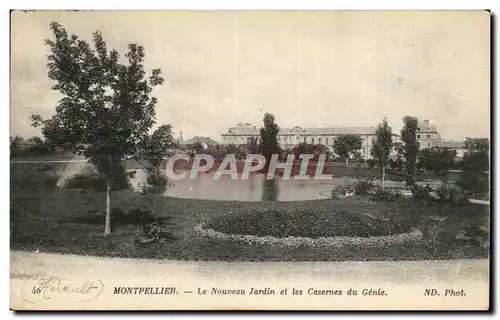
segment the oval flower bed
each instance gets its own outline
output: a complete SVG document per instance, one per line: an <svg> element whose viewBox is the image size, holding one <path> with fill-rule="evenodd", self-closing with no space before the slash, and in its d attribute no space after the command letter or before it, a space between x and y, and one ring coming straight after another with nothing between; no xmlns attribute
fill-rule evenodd
<svg viewBox="0 0 500 320"><path fill-rule="evenodd" d="M292 247L304 246L319 247L364 246L374 247L412 242L422 239L422 232L413 228L403 220L395 218L387 218L364 213L350 213L340 208L332 212L320 209L314 212L297 210L282 210L278 209L257 211L253 210L218 218L206 224L198 224L195 228L195 233L201 236L220 240L241 241L251 244L263 244Z"/></svg>

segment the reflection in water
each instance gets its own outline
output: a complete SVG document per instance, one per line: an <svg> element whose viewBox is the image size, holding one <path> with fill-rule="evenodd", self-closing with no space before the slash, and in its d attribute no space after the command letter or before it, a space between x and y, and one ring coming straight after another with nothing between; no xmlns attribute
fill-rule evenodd
<svg viewBox="0 0 500 320"><path fill-rule="evenodd" d="M276 180L274 179L267 179L263 181L264 186L262 194L262 201L277 201L278 197L278 192L279 192Z"/></svg>
<svg viewBox="0 0 500 320"><path fill-rule="evenodd" d="M167 189L164 193L165 196L196 199L206 199L226 201L293 201L312 200L329 198L333 187L345 184L345 178L336 178L333 180L324 181L312 180L284 180L280 179L272 180L266 180L264 175L256 173L251 174L249 179L245 180L233 180L223 177L219 180L213 180L213 172L199 173L196 180L185 179L174 181L175 186ZM176 175L181 172L176 170Z"/></svg>

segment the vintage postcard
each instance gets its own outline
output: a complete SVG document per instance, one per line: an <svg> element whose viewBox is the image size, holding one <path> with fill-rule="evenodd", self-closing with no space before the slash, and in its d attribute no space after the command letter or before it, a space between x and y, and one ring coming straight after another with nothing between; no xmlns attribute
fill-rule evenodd
<svg viewBox="0 0 500 320"><path fill-rule="evenodd" d="M490 15L489 11L12 11L11 16L10 195L10 305L13 310L484 310L490 309Z"/></svg>

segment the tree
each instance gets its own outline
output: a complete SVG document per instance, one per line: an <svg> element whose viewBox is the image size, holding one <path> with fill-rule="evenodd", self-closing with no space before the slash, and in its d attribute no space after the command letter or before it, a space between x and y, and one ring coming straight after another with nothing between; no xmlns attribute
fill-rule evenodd
<svg viewBox="0 0 500 320"><path fill-rule="evenodd" d="M279 127L275 122L275 118L272 114L266 113L263 119L264 126L260 129L261 145L261 153L266 158L265 170L266 174L269 167L270 160L273 154L280 154L280 148L278 143L277 136L279 132Z"/></svg>
<svg viewBox="0 0 500 320"><path fill-rule="evenodd" d="M259 141L257 137L249 137L247 140L246 150L248 154L260 154L260 145Z"/></svg>
<svg viewBox="0 0 500 320"><path fill-rule="evenodd" d="M405 160L406 182L409 187L413 186L415 182L415 178L417 171L417 167L416 165L419 147L419 143L417 139L418 121L417 117L404 116L403 121L404 125L401 131L401 135L402 147L400 150Z"/></svg>
<svg viewBox="0 0 500 320"><path fill-rule="evenodd" d="M38 155L45 154L43 153L48 153L49 149L45 142L39 137L37 136L33 136L26 141L30 143L30 145L29 150L26 150L33 154Z"/></svg>
<svg viewBox="0 0 500 320"><path fill-rule="evenodd" d="M44 41L50 50L48 56L48 77L56 83L51 89L61 92L62 96L51 119L44 120L38 115L32 115L33 126L42 126L42 132L46 138L58 146L85 156L89 163L93 164L106 181L106 214L104 235L109 235L111 231L111 216L110 207L112 182L125 174L124 159L136 153L138 144L147 134L155 122L155 107L158 100L150 95L154 87L164 83L160 69L154 69L148 78L144 69L145 48L136 44L129 44L128 51L125 55L127 62L123 64L118 62L119 55L116 50L109 51L100 31L93 33L93 46L73 34L69 36L66 30L58 22L53 22L49 25L56 39Z"/></svg>
<svg viewBox="0 0 500 320"><path fill-rule="evenodd" d="M376 164L382 172L382 185L385 189L385 176L386 168L393 145L392 136L392 130L388 123L387 119L385 117L382 122L378 127L376 131L376 138L371 150L371 154Z"/></svg>
<svg viewBox="0 0 500 320"><path fill-rule="evenodd" d="M455 150L451 150L447 148L432 147L421 150L418 159L419 166L427 171L430 171L437 175L444 182L446 182L447 172L452 168L455 163L456 155L457 154Z"/></svg>
<svg viewBox="0 0 500 320"><path fill-rule="evenodd" d="M326 154L328 159L330 153L328 149L329 148L324 145L320 144L309 144L301 142L298 146L294 147L291 152L295 155L295 158L298 159L300 154L313 154L314 156L312 160L314 161L318 161L320 155L322 154Z"/></svg>
<svg viewBox="0 0 500 320"><path fill-rule="evenodd" d="M388 161L390 161L391 168L395 170L399 170L399 171L403 170L405 162L404 155L404 151L403 144L400 142L394 142L393 146L396 152L396 158Z"/></svg>
<svg viewBox="0 0 500 320"><path fill-rule="evenodd" d="M473 138L467 137L464 142L464 147L471 152L478 152L484 155L488 154L490 148L489 143L489 139L487 138Z"/></svg>
<svg viewBox="0 0 500 320"><path fill-rule="evenodd" d="M192 144L191 148L195 153L199 153L204 150L204 147L202 143L198 141L197 141Z"/></svg>
<svg viewBox="0 0 500 320"><path fill-rule="evenodd" d="M294 153L295 157L295 159L298 159L301 153L302 154L308 154L312 153L310 147L311 145L306 144L308 143L300 142L299 145L298 145L292 149L292 153Z"/></svg>
<svg viewBox="0 0 500 320"><path fill-rule="evenodd" d="M242 150L237 145L233 144L229 144L225 146L225 150L226 154L233 154L237 155Z"/></svg>
<svg viewBox="0 0 500 320"><path fill-rule="evenodd" d="M485 171L489 171L489 140L485 138L466 138L464 145L468 150L461 162L460 165L461 170L460 177L457 183L465 193L469 194L473 198L479 193L483 193L488 191L489 187L488 175Z"/></svg>
<svg viewBox="0 0 500 320"><path fill-rule="evenodd" d="M334 141L333 146L333 150L336 154L345 159L346 167L348 167L348 163L349 157L362 147L362 141L361 137L356 135L350 134L345 134L337 137Z"/></svg>
<svg viewBox="0 0 500 320"><path fill-rule="evenodd" d="M150 135L145 136L139 143L139 157L147 162L148 166L148 171L152 174L159 175L159 167L163 158L165 155L167 150L176 146L176 142L173 136L172 131L172 125L161 125Z"/></svg>
<svg viewBox="0 0 500 320"><path fill-rule="evenodd" d="M22 144L25 142L23 138L21 136L17 135L13 136L10 136L10 153L11 157L18 155L21 151L20 149Z"/></svg>

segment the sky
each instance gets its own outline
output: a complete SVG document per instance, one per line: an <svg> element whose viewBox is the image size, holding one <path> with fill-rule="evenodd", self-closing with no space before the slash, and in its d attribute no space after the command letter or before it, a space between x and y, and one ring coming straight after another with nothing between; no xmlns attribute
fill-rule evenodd
<svg viewBox="0 0 500 320"><path fill-rule="evenodd" d="M117 49L123 57L130 42L145 46L147 70L161 68L166 82L152 92L159 101L156 109L158 125L172 123L176 137L182 130L184 139L194 136L208 136L218 141L228 128L241 122L261 126L264 113L273 113L280 127L325 127L376 126L385 116L396 133L402 128L402 116L411 115L435 124L443 140L461 140L467 137L490 137L490 15L482 11L246 11L39 11L35 12L13 12L11 16L11 133L26 137L41 135L40 130L31 127L30 115L39 114L46 118L54 114L60 94L50 89L53 83L47 76L45 39L53 39L49 26L52 20L61 23L69 32L91 42L93 31L101 30L109 48Z"/></svg>

